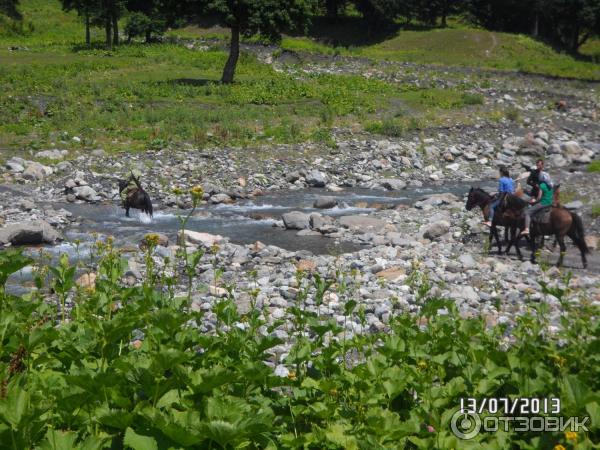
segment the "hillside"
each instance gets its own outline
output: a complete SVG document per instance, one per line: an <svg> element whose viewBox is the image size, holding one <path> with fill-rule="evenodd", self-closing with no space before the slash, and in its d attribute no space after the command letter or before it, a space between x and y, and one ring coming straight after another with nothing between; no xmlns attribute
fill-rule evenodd
<svg viewBox="0 0 600 450"><path fill-rule="evenodd" d="M318 23L310 32L311 37L284 37L282 47L289 50L366 57L376 59L432 64L453 65L515 71L561 77L600 80L600 65L581 60L557 52L550 47L526 36L503 33L495 33L467 27L457 22L449 29L402 30L376 42L365 40L361 21L349 20L333 27ZM75 13L61 11L59 0L22 0L20 9L24 17L24 34L16 34L8 28L6 20L0 22L0 42L7 44L42 45L81 44L83 40L83 25ZM167 35L186 38L205 38L228 39L227 30L220 28L209 28L188 27L170 31ZM587 58L594 59L600 54L598 41L592 40L581 49ZM100 40L104 31L92 28L92 38Z"/></svg>

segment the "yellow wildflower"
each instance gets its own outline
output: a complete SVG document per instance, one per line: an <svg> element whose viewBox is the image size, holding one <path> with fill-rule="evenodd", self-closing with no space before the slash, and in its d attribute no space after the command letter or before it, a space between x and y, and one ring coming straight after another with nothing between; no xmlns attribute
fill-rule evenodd
<svg viewBox="0 0 600 450"><path fill-rule="evenodd" d="M200 198L200 200L203 196L204 192L202 187L198 185L192 187L190 191L192 197Z"/></svg>
<svg viewBox="0 0 600 450"><path fill-rule="evenodd" d="M157 246L160 240L160 238L158 234L154 233L150 233L145 236L145 242L148 246L152 246L153 247Z"/></svg>
<svg viewBox="0 0 600 450"><path fill-rule="evenodd" d="M560 444L558 444L553 447L553 450L566 450L566 448Z"/></svg>
<svg viewBox="0 0 600 450"><path fill-rule="evenodd" d="M422 360L420 361L419 361L417 365L419 369L423 370L427 368L427 364L426 361Z"/></svg>
<svg viewBox="0 0 600 450"><path fill-rule="evenodd" d="M176 187L172 189L173 194L177 195L181 195L183 194L183 190L181 188L177 187Z"/></svg>
<svg viewBox="0 0 600 450"><path fill-rule="evenodd" d="M577 432L573 431L566 431L565 434L566 439L569 441L576 441L578 436Z"/></svg>
<svg viewBox="0 0 600 450"><path fill-rule="evenodd" d="M292 370L291 372L290 370L287 376L289 380L294 381L297 379L296 374L296 372Z"/></svg>

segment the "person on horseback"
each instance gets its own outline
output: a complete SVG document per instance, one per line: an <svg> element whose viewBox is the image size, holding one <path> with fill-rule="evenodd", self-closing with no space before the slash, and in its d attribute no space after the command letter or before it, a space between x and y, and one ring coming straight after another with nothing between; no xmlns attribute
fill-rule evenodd
<svg viewBox="0 0 600 450"><path fill-rule="evenodd" d="M498 192L496 198L491 204L489 210L488 216L488 220L483 223L487 226L491 228L493 220L495 211L501 201L503 196L507 193L513 194L515 191L515 187L513 179L510 176L509 170L503 166L499 168L500 174Z"/></svg>
<svg viewBox="0 0 600 450"><path fill-rule="evenodd" d="M140 180L141 174L140 170L136 169L130 169L130 175L127 181L127 186L119 193L124 205L128 196L137 190L141 188Z"/></svg>
<svg viewBox="0 0 600 450"><path fill-rule="evenodd" d="M532 215L536 212L546 207L552 207L554 199L553 190L547 179L543 182L541 176L538 185L538 193L537 198L532 198L530 202L532 204L525 212L525 226L520 235L529 235L529 229ZM543 167L543 160L542 162L542 169ZM543 173L541 170L540 175Z"/></svg>

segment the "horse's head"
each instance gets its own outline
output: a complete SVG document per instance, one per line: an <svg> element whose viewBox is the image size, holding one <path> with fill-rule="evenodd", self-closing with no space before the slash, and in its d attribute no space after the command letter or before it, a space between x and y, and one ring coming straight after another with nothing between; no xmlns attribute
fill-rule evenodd
<svg viewBox="0 0 600 450"><path fill-rule="evenodd" d="M484 205L487 200L491 197L486 192L479 188L471 187L468 196L465 208L469 211L478 206Z"/></svg>
<svg viewBox="0 0 600 450"><path fill-rule="evenodd" d="M119 180L118 183L119 189L119 193L120 193L127 187L128 183L126 180Z"/></svg>

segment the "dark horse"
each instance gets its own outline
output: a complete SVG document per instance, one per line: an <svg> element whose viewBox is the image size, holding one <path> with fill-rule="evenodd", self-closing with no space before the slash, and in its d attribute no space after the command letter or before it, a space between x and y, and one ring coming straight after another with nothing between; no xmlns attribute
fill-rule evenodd
<svg viewBox="0 0 600 450"><path fill-rule="evenodd" d="M518 243L515 238L517 235L517 229L520 222L520 213L516 214L511 211L502 211L499 205L495 212L489 237L490 247L495 236L498 249L498 253L502 254L502 248L497 227L501 226L505 227L505 239L508 243L506 254L508 254L514 242L517 254L521 259L522 257ZM484 220L487 220L491 204L496 198L480 188L475 188L471 187L466 204L466 209L469 211L476 207L480 207L483 214ZM508 241L508 233L509 229L511 234L511 239Z"/></svg>
<svg viewBox="0 0 600 450"><path fill-rule="evenodd" d="M138 183L138 187L133 191L126 197L123 205L126 211L126 216L129 217L129 208L140 209L144 213L148 214L151 218L153 215L153 209L151 201L149 195L144 191L142 187ZM124 180L119 180L119 193L121 194L126 187L128 186L128 182Z"/></svg>
<svg viewBox="0 0 600 450"><path fill-rule="evenodd" d="M564 237L568 235L579 249L581 254L583 267L587 269L587 260L586 256L589 252L585 239L585 234L582 219L576 214L565 208L552 206L548 222L535 221L535 214L532 218L530 230L531 262L535 263L536 255L536 237L550 235L554 235L560 247L560 255L557 264L558 268L562 265L566 248ZM511 211L514 215L518 212L522 211L527 202L515 196L508 196L500 207L504 211ZM515 244L518 242L519 236L516 236L513 240ZM522 216L520 221L525 221Z"/></svg>

